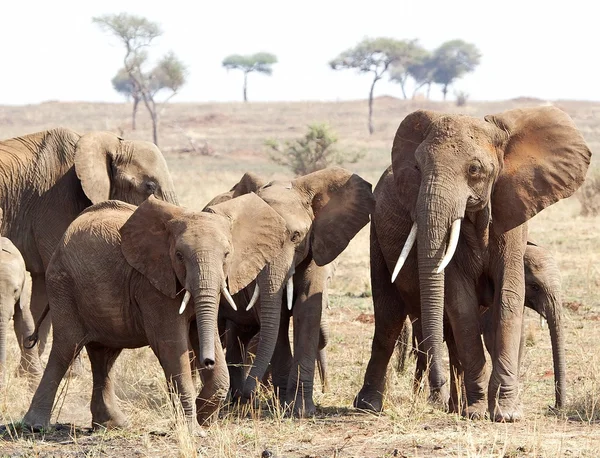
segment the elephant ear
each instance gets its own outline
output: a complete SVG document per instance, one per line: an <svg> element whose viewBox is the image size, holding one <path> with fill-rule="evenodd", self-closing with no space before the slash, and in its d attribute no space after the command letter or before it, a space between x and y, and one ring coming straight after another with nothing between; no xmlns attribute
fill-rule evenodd
<svg viewBox="0 0 600 458"><path fill-rule="evenodd" d="M170 254L170 234L166 226L167 222L183 213L184 209L175 205L162 201L151 195L133 213L120 229L121 239L121 250L127 262L135 269L146 277L154 287L167 296L172 298L176 297L177 279L176 274L173 269Z"/></svg>
<svg viewBox="0 0 600 458"><path fill-rule="evenodd" d="M501 234L522 224L542 210L561 199L571 196L583 183L590 161L591 153L583 137L568 114L554 106L540 107L509 110L500 114L486 116L485 120L505 132L508 136L504 146L503 166L494 188L492 196L492 212L494 229L497 234Z"/></svg>
<svg viewBox="0 0 600 458"><path fill-rule="evenodd" d="M254 193L250 193L210 207L207 211L227 217L231 221L231 225L233 250L229 258L227 276L230 293L235 294L253 281L266 264L274 260L281 250L287 237L286 222L278 213Z"/></svg>
<svg viewBox="0 0 600 458"><path fill-rule="evenodd" d="M311 235L311 246L313 258L318 266L322 266L331 262L345 249L352 238L368 223L375 206L375 200L373 196L371 184L360 177L341 167L330 167L306 175L296 179L292 182L292 186L308 196L314 216Z"/></svg>
<svg viewBox="0 0 600 458"><path fill-rule="evenodd" d="M404 118L400 124L394 137L391 155L394 180L398 194L400 203L411 212L415 209L421 183L421 175L417 167L417 163L415 157L415 152L419 146L425 139L433 122L443 116L442 113L425 110L417 110Z"/></svg>
<svg viewBox="0 0 600 458"><path fill-rule="evenodd" d="M209 207L232 199L239 196L253 192L255 193L267 182L260 177L252 172L246 172L238 183L237 183L227 192L221 194L212 199L205 207L206 210Z"/></svg>
<svg viewBox="0 0 600 458"><path fill-rule="evenodd" d="M90 201L94 204L110 199L111 183L111 167L112 161L120 147L122 139L113 133L107 132L91 132L81 136L75 147L75 171L81 183L84 192Z"/></svg>

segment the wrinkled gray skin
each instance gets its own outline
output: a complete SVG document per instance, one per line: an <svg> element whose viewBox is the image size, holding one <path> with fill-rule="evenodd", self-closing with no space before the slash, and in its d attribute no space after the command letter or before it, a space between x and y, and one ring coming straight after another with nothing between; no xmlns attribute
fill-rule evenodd
<svg viewBox="0 0 600 458"><path fill-rule="evenodd" d="M294 280L310 276L314 266L321 267L333 261L346 247L352 238L368 223L374 204L371 185L360 177L340 167L331 167L288 181L275 181L267 183L252 174L246 174L230 191L215 198L212 203L232 198L253 191L287 221L287 238L279 256L265 267L257 278L260 289L260 337L255 360L243 388L242 398L247 401L254 396L258 381L262 380L275 352L280 335L280 327L285 287L290 277L295 271ZM294 352L287 379L282 375L274 375L274 380L282 384L276 387L285 403L293 407L294 414L301 416L312 416L316 410L312 398L315 364L319 350L319 331L322 309L322 286L306 280L300 280L305 287L300 287L294 306L294 330L299 339L294 339ZM253 291L249 291L246 297L251 297Z"/></svg>
<svg viewBox="0 0 600 458"><path fill-rule="evenodd" d="M20 339L21 335L30 335L33 331L35 324L30 310L31 288L31 275L26 271L24 262L20 253L8 238L1 236L0 241L0 365L0 388L5 382L6 374L6 356L8 332L10 321L14 316L14 329L24 356L24 360L28 362L27 366L20 366L19 371L24 372L33 364L37 364L37 350L25 349ZM30 373L32 385L37 385L39 379L34 375L41 372L41 368L37 367Z"/></svg>
<svg viewBox="0 0 600 458"><path fill-rule="evenodd" d="M425 352L430 359L429 374L430 399L435 403L443 403L449 398L449 385L443 365L444 315L448 318L456 343L457 356L464 370L466 402L461 413L471 418L484 418L488 412L492 421L517 421L523 417L518 394L519 353L525 293L523 258L527 239L527 221L548 206L573 194L583 183L592 155L581 133L568 115L556 107L545 106L510 110L480 119L470 116L421 110L411 113L400 123L392 147L392 166L384 172L374 192L377 201L371 224L370 255L375 324L371 355L362 387L355 399L354 407L381 412L387 366L407 314L420 318ZM484 349L480 337L478 287L483 277L494 283L492 372L488 377ZM416 235L414 244L393 284L391 277L413 226ZM456 250L448 252L450 240L457 240Z"/></svg>
<svg viewBox="0 0 600 458"><path fill-rule="evenodd" d="M555 409L561 409L566 404L566 370L564 332L562 325L562 290L559 270L555 260L549 251L529 241L524 255L525 279L525 305L536 312L547 321L551 341L555 380ZM409 317L405 322L398 343L398 371L404 371L407 352L412 347L417 359L417 365L415 373L415 388L420 386L426 367L426 360L423 352L418 350L421 332L417 321L411 322ZM482 289L481 303L484 307L481 311L481 328L488 353L493 354L493 329L492 314L489 308L493 303L494 292L492 283ZM455 389L457 385L451 382L451 403L458 407L458 394ZM460 364L451 353L454 365L451 371L451 377L462 372ZM452 338L446 326L445 335L449 350L455 348L454 342L448 342ZM520 347L520 359L524 348L524 337L522 333Z"/></svg>
<svg viewBox="0 0 600 458"><path fill-rule="evenodd" d="M238 305L238 311L233 311L228 303L222 300L219 308L220 332L223 343L226 347L226 357L230 378L231 399L241 398L244 384L252 364L250 355L256 355L260 334L260 300L250 312L245 310L250 298L246 295L253 291L253 284L251 286L233 297ZM282 314L279 337L271 363L271 373L274 385L278 390L287 388L287 383L291 366L293 362L288 332L289 328L289 320L293 313L299 313L298 321L306 318L294 305L290 313L284 300L282 307ZM298 273L294 274L294 304L299 296L299 292L311 290L322 298L321 310L328 307L328 287L335 270L336 261L321 267L313 265L307 273L304 269L298 269ZM324 393L328 386L326 345L329 339L329 329L323 313L320 324L317 362L317 366ZM286 400L283 392L279 392L282 401ZM300 347L296 351L303 351Z"/></svg>
<svg viewBox="0 0 600 458"><path fill-rule="evenodd" d="M116 199L138 205L151 195L177 205L173 183L163 156L156 146L150 142L124 140L109 132L92 132L82 135L64 128L56 128L11 139L0 141L0 207L5 211L0 233L12 241L19 250L32 277L32 288L31 311L35 320L39 318L47 303L44 275L52 254L69 224L86 208L93 204L109 199ZM21 365L39 376L39 362L23 352ZM43 353L50 326L50 316L44 320L39 333L40 340L39 353ZM21 334L20 340L29 337Z"/></svg>
<svg viewBox="0 0 600 458"><path fill-rule="evenodd" d="M120 427L126 425L126 419L117 404L112 368L122 349L149 345L159 360L172 393L178 395L190 427L195 416L200 424L212 420L229 388L227 369L217 332L217 309L223 286L226 282L234 293L252 281L265 264L277 255L283 243L284 220L254 194L211 207L208 212L194 212L150 197L138 207L112 200L94 206L85 211L71 224L49 263L47 277L49 303L54 322L54 339L47 367L23 422L34 430L47 427L57 389L72 359L85 346L92 366L93 384L91 407L93 427ZM190 367L190 347L200 363L203 386L197 398ZM191 293L188 308L180 310L185 291ZM195 326L198 336L190 338L189 329ZM254 218L259 219L249 227Z"/></svg>

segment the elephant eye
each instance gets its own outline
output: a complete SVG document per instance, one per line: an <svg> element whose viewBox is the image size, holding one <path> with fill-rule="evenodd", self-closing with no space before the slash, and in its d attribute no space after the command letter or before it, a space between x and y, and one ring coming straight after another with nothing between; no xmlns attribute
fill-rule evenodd
<svg viewBox="0 0 600 458"><path fill-rule="evenodd" d="M292 235L291 240L293 243L297 243L300 239L300 233L297 231L295 231Z"/></svg>
<svg viewBox="0 0 600 458"><path fill-rule="evenodd" d="M471 164L468 169L469 175L474 176L478 175L481 169L480 165L476 164Z"/></svg>
<svg viewBox="0 0 600 458"><path fill-rule="evenodd" d="M182 253L180 251L176 251L175 255L177 259L179 262L183 262L184 258Z"/></svg>
<svg viewBox="0 0 600 458"><path fill-rule="evenodd" d="M532 290L536 292L538 292L540 290L540 286L536 283L532 283L529 285Z"/></svg>
<svg viewBox="0 0 600 458"><path fill-rule="evenodd" d="M146 181L146 187L149 193L155 193L158 187L156 182L152 181L148 181L147 183Z"/></svg>

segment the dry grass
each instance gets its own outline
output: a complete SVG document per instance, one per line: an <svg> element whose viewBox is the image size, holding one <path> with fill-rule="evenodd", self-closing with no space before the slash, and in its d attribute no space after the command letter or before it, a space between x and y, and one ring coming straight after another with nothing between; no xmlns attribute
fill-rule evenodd
<svg viewBox="0 0 600 458"><path fill-rule="evenodd" d="M351 408L353 398L359 390L370 353L373 323L356 317L372 313L368 267L368 227L361 231L341 256L332 286L328 314L332 337L329 348L331 390L325 394L314 392L319 414L313 419L291 420L266 400L258 410L225 412L217 423L190 437L180 415L170 402L162 370L148 348L125 351L117 362L118 396L131 424L126 430L90 433L91 372L64 382L51 422L66 426L33 436L11 428L0 440L0 456L74 456L331 457L454 456L477 457L600 457L600 328L600 302L599 217L581 217L579 202L574 198L558 203L534 218L530 226L533 239L553 250L561 268L565 293L568 408L558 416L548 409L554 398L551 351L547 329L540 329L537 317L528 314L528 344L522 368L522 395L526 419L518 424L495 424L485 421L472 422L441 412L428 405L423 395L413 395L410 374L396 374L390 366L384 414L374 415L360 413ZM540 103L534 99L492 103L474 102L459 108L453 104L405 102L385 97L375 101L375 136L366 134L366 102L323 103L171 104L164 115L161 145L174 176L182 204L199 209L216 194L229 189L246 170L254 170L269 179L290 176L285 169L268 162L262 143L268 137L287 139L299 136L310 122L328 122L339 133L342 147L367 150L367 157L347 167L375 184L389 161L389 152L396 126L407 113L421 107L479 115ZM48 103L23 107L0 107L0 139L61 125L80 131L96 129L123 130L126 137L150 139L149 123L141 116L139 132L128 132L129 106L116 104ZM22 419L32 396L24 380L13 376L19 356L16 344L11 335L8 364L10 375L6 388L0 391L0 424L10 424ZM572 116L595 152L600 145L600 104L577 102L556 102ZM217 152L215 156L179 152L189 146L191 138L198 146L206 143Z"/></svg>

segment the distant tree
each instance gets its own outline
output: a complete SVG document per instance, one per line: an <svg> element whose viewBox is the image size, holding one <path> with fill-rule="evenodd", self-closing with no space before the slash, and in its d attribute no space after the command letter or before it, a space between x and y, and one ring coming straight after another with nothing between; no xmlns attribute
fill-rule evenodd
<svg viewBox="0 0 600 458"><path fill-rule="evenodd" d="M443 99L446 100L448 88L455 80L461 78L465 74L473 71L480 62L481 54L474 44L457 39L446 42L434 51L433 58L435 69L433 76L433 81L442 86Z"/></svg>
<svg viewBox="0 0 600 458"><path fill-rule="evenodd" d="M145 68L148 63L147 49L157 37L162 36L162 31L159 25L142 17L124 13L93 17L92 22L98 24L101 29L113 34L123 43L126 51L123 70L128 74L133 87L132 94L139 94L151 117L154 143L158 146L158 136L159 114L156 96L159 92L167 90L171 93L161 104L167 103L179 90L185 84L187 71L185 66L172 51L161 58L152 70L146 72Z"/></svg>
<svg viewBox="0 0 600 458"><path fill-rule="evenodd" d="M414 98L416 94L423 86L427 86L427 98L429 99L431 85L433 84L433 77L435 70L435 62L431 53L427 52L418 60L409 65L407 69L410 76L411 76L415 83L412 96Z"/></svg>
<svg viewBox="0 0 600 458"><path fill-rule="evenodd" d="M141 94L136 89L136 85L125 68L121 68L113 78L111 81L114 89L119 93L125 96L128 101L131 97L133 101L132 118L132 130L136 130L136 118L138 106L141 99Z"/></svg>
<svg viewBox="0 0 600 458"><path fill-rule="evenodd" d="M361 153L355 153L350 156L345 155L335 147L339 139L327 124L314 123L309 125L307 133L300 139L285 142L283 146L277 140L269 139L265 141L265 145L270 149L270 157L272 161L287 167L298 176L304 175L327 167L334 164L341 165L345 163L355 163L365 154Z"/></svg>
<svg viewBox="0 0 600 458"><path fill-rule="evenodd" d="M373 106L373 95L376 82L379 81L392 65L400 61L405 58L410 48L406 40L399 40L383 37L373 39L365 38L354 47L343 52L337 57L329 62L330 67L335 70L344 69L354 69L361 73L373 73L373 79L369 94L369 113L368 124L370 135L374 132L372 120Z"/></svg>
<svg viewBox="0 0 600 458"><path fill-rule="evenodd" d="M390 80L399 84L403 95L404 99L408 98L406 91L406 84L411 74L411 67L421 64L428 56L429 52L416 41L416 40L404 41L404 49L401 50L399 58L392 66L390 70Z"/></svg>
<svg viewBox="0 0 600 458"><path fill-rule="evenodd" d="M272 65L277 63L277 57L272 54L264 52L260 52L252 55L232 55L228 56L223 60L222 64L227 70L234 69L243 71L244 76L243 89L243 98L244 102L247 102L247 82L248 74L254 72L265 74L270 76L272 73Z"/></svg>

